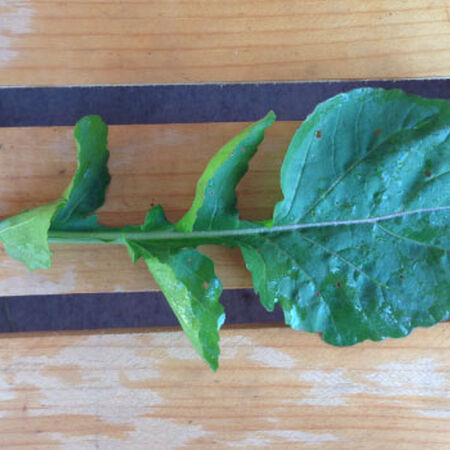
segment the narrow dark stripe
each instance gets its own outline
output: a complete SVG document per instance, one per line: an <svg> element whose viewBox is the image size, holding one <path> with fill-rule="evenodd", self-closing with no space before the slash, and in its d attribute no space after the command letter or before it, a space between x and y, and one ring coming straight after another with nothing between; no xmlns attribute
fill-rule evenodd
<svg viewBox="0 0 450 450"><path fill-rule="evenodd" d="M252 121L264 116L271 109L277 113L279 120L300 120L313 110L316 104L338 93L364 86L391 88L400 88L408 92L435 98L450 98L450 78L430 80L375 81L329 82L259 83L169 85L127 86L37 87L8 87L0 88L0 126L71 126L81 117L88 114L100 114L108 124L147 124Z"/></svg>
<svg viewBox="0 0 450 450"><path fill-rule="evenodd" d="M138 293L56 295L23 296L15 297L4 297L0 305L0 332L22 332L105 329L178 326L177 320L162 294L158 292L142 292ZM273 313L269 313L263 309L256 294L250 289L226 290L222 296L221 301L224 306L227 317L226 324L275 323L283 322L283 317L280 309L276 309Z"/></svg>

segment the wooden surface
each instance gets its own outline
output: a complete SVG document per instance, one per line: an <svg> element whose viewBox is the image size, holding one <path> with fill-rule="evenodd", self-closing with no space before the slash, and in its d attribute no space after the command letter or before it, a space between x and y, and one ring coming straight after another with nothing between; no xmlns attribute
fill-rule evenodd
<svg viewBox="0 0 450 450"><path fill-rule="evenodd" d="M197 357L181 331L96 334L7 335L0 338L0 448L87 450L201 448L358 449L450 449L450 326L443 324L433 328L416 330L409 338L342 348L327 346L317 337L282 328L232 329L223 330L221 367L215 375ZM342 79L443 77L450 75L450 5L448 0L143 0L47 1L0 0L0 85L50 85ZM184 125L111 127L110 137L112 185L100 219L110 225L141 221L152 203L163 203L170 219L179 219L192 197L196 180L209 157L244 124ZM66 128L0 129L0 218L51 200L61 193L76 165L70 129ZM156 288L144 265L133 267L123 248L57 246L52 270L30 273L0 252L0 295L9 294L143 290ZM285 123L274 125L239 190L239 206L247 219L265 218L279 196L278 170L289 139L297 124ZM237 252L210 250L218 263L217 270L226 287L248 286L250 281Z"/></svg>
<svg viewBox="0 0 450 450"><path fill-rule="evenodd" d="M106 202L99 215L101 223L113 226L142 223L149 208L158 202L164 206L170 220L178 220L191 205L197 181L209 158L228 140L245 127L244 123L219 123L215 124L199 124L136 126L110 126L109 145L111 155L109 165L112 178ZM56 244L52 246L54 253L52 270L38 270L32 273L19 262L12 260L0 246L0 292L5 295L88 292L141 291L157 288L144 263L133 265L125 248L118 246L66 245ZM58 198L64 190L76 168L76 151L71 128L56 127L52 128L0 128L0 219ZM300 122L278 122L268 131L258 153L252 160L251 169L238 188L239 205L244 218L256 220L270 218L274 205L281 195L279 188L279 171L289 140ZM247 287L251 285L250 277L245 269L239 251L212 247L204 250L217 261L217 272L226 287Z"/></svg>
<svg viewBox="0 0 450 450"><path fill-rule="evenodd" d="M0 339L0 440L2 448L109 450L114 449L233 448L316 449L410 449L450 449L450 368L450 327L441 325L435 328L417 330L407 339L365 344L350 348L335 348L322 343L318 337L281 328L223 330L221 367L215 375L195 355L185 337L177 332L161 332L126 334L21 337Z"/></svg>
<svg viewBox="0 0 450 450"><path fill-rule="evenodd" d="M73 1L47 0L0 0L0 85L46 85L124 83L168 83L191 82L366 78L396 78L448 76L450 69L449 0L443 0L194 0L156 0L152 1L120 0Z"/></svg>

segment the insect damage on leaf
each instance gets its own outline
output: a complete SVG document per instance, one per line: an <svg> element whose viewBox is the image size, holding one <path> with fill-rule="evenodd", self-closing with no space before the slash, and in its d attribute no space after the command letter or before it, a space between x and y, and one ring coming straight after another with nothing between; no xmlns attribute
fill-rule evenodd
<svg viewBox="0 0 450 450"><path fill-rule="evenodd" d="M195 349L215 371L218 367L219 347L219 330L225 318L219 299L222 288L211 260L196 249L205 243L240 248L263 306L271 312L278 303L283 310L286 323L295 329L321 333L326 342L337 345L350 345L367 339L376 340L407 335L416 326L429 326L450 317L450 101L427 99L394 90L364 88L341 94L320 104L302 124L291 140L281 171L282 200L275 206L272 218L256 223L240 219L236 204L235 188L247 170L248 164L264 137L264 131L276 120L273 113L250 126L220 149L200 178L192 206L177 224L169 224L160 205L151 209L143 225L116 229L100 226L91 214L102 205L110 178L107 169L107 127L96 115L83 118L75 128L79 165L73 180L59 201L0 222L0 237L9 255L24 262L30 269L50 267L49 239L56 242L104 242L126 245L133 261L143 257Z"/></svg>

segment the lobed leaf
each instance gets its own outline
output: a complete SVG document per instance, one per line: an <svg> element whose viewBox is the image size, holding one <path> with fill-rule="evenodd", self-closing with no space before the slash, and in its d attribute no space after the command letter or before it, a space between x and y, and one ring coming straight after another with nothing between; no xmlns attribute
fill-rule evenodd
<svg viewBox="0 0 450 450"><path fill-rule="evenodd" d="M294 134L281 170L282 200L276 206L271 220L259 223L240 220L236 204L236 187L275 116L272 112L246 129L218 151L199 180L193 204L184 217L175 225L168 222L161 207L152 208L141 227L128 226L120 230L98 226L96 216L89 215L102 205L110 178L107 169L107 128L100 118L92 116L82 119L75 128L79 164L75 176L61 200L0 222L0 237L10 255L24 262L31 269L50 266L49 226L53 235L93 242L102 241L126 244L133 260L144 259L196 350L215 371L218 367L219 331L225 317L219 298L222 286L214 271L213 262L195 248L202 244L239 246L262 303L270 312L278 303L284 311L286 323L295 329L322 333L325 341L338 345L349 345L367 339L377 340L407 335L415 326L428 326L450 317L450 101L425 99L400 92L366 88L339 95L319 105Z"/></svg>

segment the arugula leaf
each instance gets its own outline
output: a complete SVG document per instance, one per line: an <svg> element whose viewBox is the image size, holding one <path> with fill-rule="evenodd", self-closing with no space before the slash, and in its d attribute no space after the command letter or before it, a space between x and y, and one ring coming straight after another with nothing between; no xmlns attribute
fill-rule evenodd
<svg viewBox="0 0 450 450"><path fill-rule="evenodd" d="M222 305L218 302L223 286L214 271L214 263L207 257L195 249L175 249L165 245L155 244L151 242L124 239L134 263L142 256L168 302L195 349L214 371L218 369L219 345L219 335L218 331L224 322L225 315ZM144 231L170 231L174 228L166 219L162 207L158 205L151 209L144 224L140 229ZM127 227L129 232L137 227Z"/></svg>
<svg viewBox="0 0 450 450"><path fill-rule="evenodd" d="M271 312L278 303L284 311L286 323L295 329L322 333L325 341L338 345L349 345L367 339L377 340L407 335L414 327L430 325L450 317L450 101L424 99L398 91L365 88L339 95L319 105L301 126L292 139L281 172L281 186L284 198L276 205L272 220L256 223L240 220L236 205L235 189L264 135L265 130L275 119L273 112L249 127L225 145L211 161L199 181L192 207L175 226L168 222L160 206L151 209L143 226L116 229L99 226L96 216L89 215L102 205L110 178L107 169L106 126L97 116L83 118L76 126L79 165L74 178L61 200L0 222L0 237L8 253L33 268L50 266L49 238L61 242L106 242L126 245L134 262L142 256L196 350L215 371L218 367L219 331L225 317L219 301L222 286L214 272L213 262L194 248L205 243L240 247L263 306Z"/></svg>

